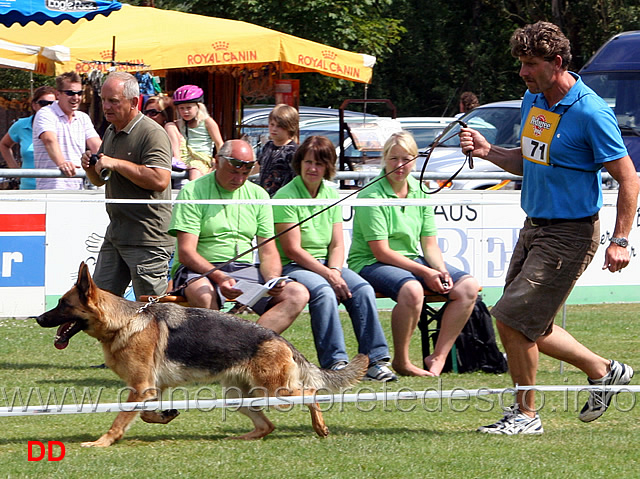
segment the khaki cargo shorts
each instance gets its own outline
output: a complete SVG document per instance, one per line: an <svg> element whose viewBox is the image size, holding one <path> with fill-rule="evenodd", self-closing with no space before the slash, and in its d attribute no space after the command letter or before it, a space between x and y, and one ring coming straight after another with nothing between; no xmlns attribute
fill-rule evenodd
<svg viewBox="0 0 640 479"><path fill-rule="evenodd" d="M576 282L593 258L599 244L599 221L596 214L591 221L561 222L544 226L534 226L529 218L526 219L511 259L503 295L490 312L495 318L508 326L521 332L531 341L535 341L541 336L551 332L555 316L573 288Z"/></svg>

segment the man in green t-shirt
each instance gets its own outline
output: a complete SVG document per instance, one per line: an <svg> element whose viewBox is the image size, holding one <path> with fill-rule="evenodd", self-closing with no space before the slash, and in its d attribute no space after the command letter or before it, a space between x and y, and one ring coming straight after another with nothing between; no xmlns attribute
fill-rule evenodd
<svg viewBox="0 0 640 479"><path fill-rule="evenodd" d="M174 208L169 233L177 238L177 252L172 271L174 287L178 288L190 279L195 278L251 248L254 239L259 243L274 235L273 216L270 204L211 204L177 203ZM177 200L203 200L207 199L242 200L269 200L269 194L259 186L246 181L255 162L253 150L249 144L242 140L228 140L217 154L218 169L189 183L180 191ZM282 268L279 254L274 241L269 241L258 249L259 265L253 264L253 254L247 254L211 273L192 282L182 292L192 306L219 310L226 299L232 300L240 296L243 291L234 287L239 279L262 283L281 276ZM258 323L279 333L283 332L296 318L308 302L309 294L304 286L296 282L289 282L273 287L268 296L251 307L261 316Z"/></svg>

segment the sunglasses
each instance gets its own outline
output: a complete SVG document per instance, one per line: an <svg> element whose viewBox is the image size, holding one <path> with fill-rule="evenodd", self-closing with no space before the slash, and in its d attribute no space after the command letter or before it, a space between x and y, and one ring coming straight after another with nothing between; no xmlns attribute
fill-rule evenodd
<svg viewBox="0 0 640 479"><path fill-rule="evenodd" d="M35 102L42 107L48 106L54 103L54 101L48 100L39 100Z"/></svg>
<svg viewBox="0 0 640 479"><path fill-rule="evenodd" d="M253 167L255 163L255 159L254 161L243 161L232 157L221 155L219 155L223 158L228 161L228 163L237 169L245 169L245 171L250 171Z"/></svg>
<svg viewBox="0 0 640 479"><path fill-rule="evenodd" d="M163 112L153 109L143 110L143 114L147 116L151 116L154 117Z"/></svg>
<svg viewBox="0 0 640 479"><path fill-rule="evenodd" d="M81 96L83 91L81 90L76 91L74 90L58 90L60 91L66 95L70 97L75 96Z"/></svg>

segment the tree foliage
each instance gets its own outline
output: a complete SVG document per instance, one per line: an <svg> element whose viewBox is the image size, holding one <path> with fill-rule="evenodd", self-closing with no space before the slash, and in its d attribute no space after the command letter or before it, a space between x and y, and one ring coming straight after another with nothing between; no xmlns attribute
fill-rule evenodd
<svg viewBox="0 0 640 479"><path fill-rule="evenodd" d="M515 28L540 20L552 21L561 27L572 43L573 59L571 69L577 71L608 38L617 33L640 28L640 7L637 0L456 0L300 0L296 2L283 2L279 0L155 0L156 7L245 21L343 49L377 56L373 80L366 93L369 98L387 98L392 100L402 116L451 115L457 113L457 98L462 91L473 90L482 103L520 97L526 88L518 76L518 63L509 53L509 38ZM304 105L337 107L346 98L364 98L364 85L313 74L301 74L293 77L301 80L301 100ZM7 78L4 70L0 72L0 83L13 86L16 82L15 76ZM133 5L151 0L132 0ZM179 41L179 36L167 41Z"/></svg>
<svg viewBox="0 0 640 479"><path fill-rule="evenodd" d="M446 0L304 0L283 4L278 0L195 0L191 12L246 21L344 49L375 55L378 61L374 70L374 79L368 89L369 98L390 98L401 115L449 115L457 113L458 96L462 91L471 90L484 102L521 97L525 87L518 75L518 62L510 56L508 43L511 34L517 27L540 20L551 21L561 26L571 41L574 55L573 70L578 70L604 41L614 34L640 27L640 8L635 0L460 0L453 2ZM362 98L364 93L361 85L314 75L298 75L301 80L303 103L311 105L338 106L344 98Z"/></svg>

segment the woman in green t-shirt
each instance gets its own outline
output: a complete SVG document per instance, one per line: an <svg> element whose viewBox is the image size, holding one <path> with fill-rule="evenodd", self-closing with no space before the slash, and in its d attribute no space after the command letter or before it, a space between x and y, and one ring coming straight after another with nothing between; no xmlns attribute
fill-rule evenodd
<svg viewBox="0 0 640 479"><path fill-rule="evenodd" d="M393 369L400 374L410 376L440 376L447 356L457 337L471 314L480 288L477 280L467 273L445 263L437 241L433 206L399 206L361 206L355 208L352 243L348 260L348 265L371 284L376 291L398 302L392 312L392 329L394 348ZM418 150L415 141L409 132L404 131L391 135L383 147L384 168L380 176L388 175L359 193L358 198L383 199L391 198L428 199L428 195L422 191L417 180L411 176ZM440 333L433 353L424 359L425 370L411 363L409 357L409 345L411 337L418 323L422 307L425 288L448 297L448 306L444 313Z"/></svg>
<svg viewBox="0 0 640 479"><path fill-rule="evenodd" d="M324 368L341 369L347 364L348 358L337 305L342 302L350 316L359 345L359 353L368 355L371 363L364 379L386 382L397 378L387 365L390 358L387 342L378 319L374 289L356 273L343 266L345 256L341 208L330 208L278 238L277 243L283 265L283 272L308 288L310 296L309 306L313 334L320 364ZM292 161L292 168L298 176L277 191L273 199L338 199L338 193L324 182L334 176L336 159L335 148L328 138L320 136L311 136L299 147ZM273 209L276 232L281 232L321 210L325 206L312 204L308 206L274 205Z"/></svg>

